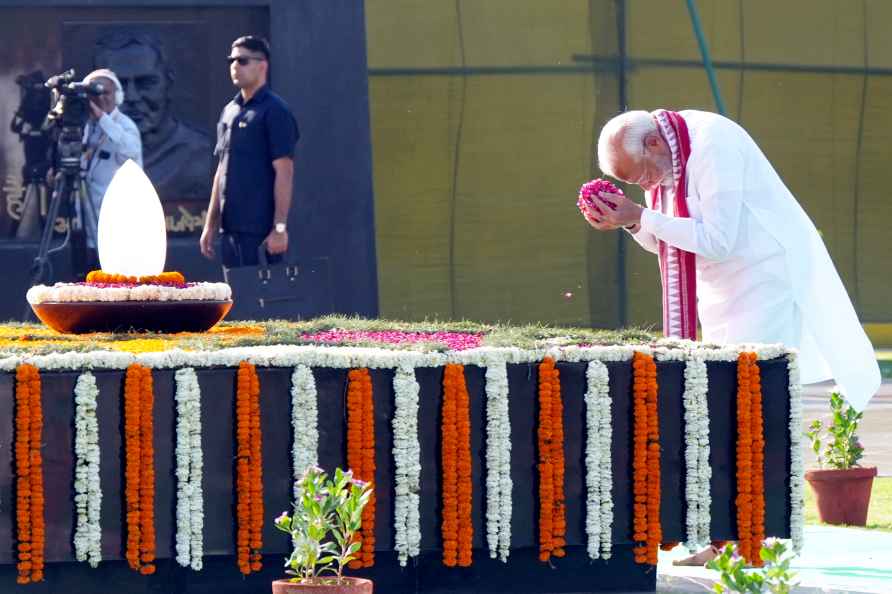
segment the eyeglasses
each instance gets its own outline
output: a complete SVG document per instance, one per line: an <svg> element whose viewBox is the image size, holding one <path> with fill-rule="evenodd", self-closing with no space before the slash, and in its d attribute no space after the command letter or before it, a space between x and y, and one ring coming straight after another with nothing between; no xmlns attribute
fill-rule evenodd
<svg viewBox="0 0 892 594"><path fill-rule="evenodd" d="M262 57L244 56L235 57L231 56L226 57L227 64L231 65L234 62L238 62L239 65L244 66L248 64L251 60L258 61L264 61L267 59Z"/></svg>

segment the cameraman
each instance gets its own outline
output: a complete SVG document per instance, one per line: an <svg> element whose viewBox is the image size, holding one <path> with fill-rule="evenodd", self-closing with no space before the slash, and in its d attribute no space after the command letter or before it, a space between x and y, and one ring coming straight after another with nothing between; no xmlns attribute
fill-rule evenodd
<svg viewBox="0 0 892 594"><path fill-rule="evenodd" d="M98 69L85 76L84 83L100 83L103 88L103 94L91 97L91 117L85 128L83 163L88 198L91 208L82 213L89 251L90 265L98 269L97 244L98 219L103 197L115 173L129 158L142 167L142 147L140 133L136 124L127 116L116 108L124 102L124 94L122 86L114 73L107 69Z"/></svg>

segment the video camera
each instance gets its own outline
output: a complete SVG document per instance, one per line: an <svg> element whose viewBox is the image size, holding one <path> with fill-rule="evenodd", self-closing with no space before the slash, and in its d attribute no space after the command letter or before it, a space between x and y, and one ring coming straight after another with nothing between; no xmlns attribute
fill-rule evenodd
<svg viewBox="0 0 892 594"><path fill-rule="evenodd" d="M47 123L57 123L62 126L84 126L87 122L91 112L90 105L90 96L99 97L105 90L102 84L97 82L86 83L74 81L75 75L74 68L51 77L45 82L45 86L53 91L54 106L47 115Z"/></svg>
<svg viewBox="0 0 892 594"><path fill-rule="evenodd" d="M44 130L56 129L58 133L56 144L57 148L55 163L60 171L79 171L81 166L81 156L83 152L83 134L91 113L90 101L92 97L100 96L105 90L102 84L97 82L83 83L74 80L75 74L74 68L51 77L45 82L45 86L52 90L52 108L48 113L43 126Z"/></svg>

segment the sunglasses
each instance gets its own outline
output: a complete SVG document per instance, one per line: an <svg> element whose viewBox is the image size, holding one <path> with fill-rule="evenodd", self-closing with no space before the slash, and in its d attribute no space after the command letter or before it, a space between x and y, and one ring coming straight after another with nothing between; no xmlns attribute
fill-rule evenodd
<svg viewBox="0 0 892 594"><path fill-rule="evenodd" d="M238 62L239 65L243 66L247 65L251 61L265 61L265 58L261 57L257 57L245 56L235 57L229 56L226 58L227 64L231 65L234 62Z"/></svg>

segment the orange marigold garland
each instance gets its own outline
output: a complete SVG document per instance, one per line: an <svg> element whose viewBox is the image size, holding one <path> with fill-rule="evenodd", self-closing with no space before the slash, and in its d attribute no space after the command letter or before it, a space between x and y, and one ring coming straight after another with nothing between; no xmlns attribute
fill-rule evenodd
<svg viewBox="0 0 892 594"><path fill-rule="evenodd" d="M547 357L539 364L539 413L537 433L538 448L539 498L539 557L541 561L548 561L551 556L564 557L566 526L564 484L565 462L564 457L563 409L559 373L552 358Z"/></svg>
<svg viewBox="0 0 892 594"><path fill-rule="evenodd" d="M741 555L753 566L761 566L760 548L765 536L764 521L765 513L764 490L764 441L760 374L755 353L741 353L738 358L737 424L737 495L735 501L737 509L738 547Z"/></svg>
<svg viewBox="0 0 892 594"><path fill-rule="evenodd" d="M751 494L752 490L752 438L750 433L751 423L751 399L749 353L741 353L738 360L737 427L736 460L737 493L735 501L737 510L738 546L741 555L749 561L752 557L751 544L752 506Z"/></svg>
<svg viewBox="0 0 892 594"><path fill-rule="evenodd" d="M140 572L144 575L154 574L155 546L154 509L155 493L154 451L153 442L153 407L154 403L152 374L150 369L142 367L141 372L140 385L141 413L140 424L141 458L140 481L139 491L140 495L140 522L141 526L140 559L141 563Z"/></svg>
<svg viewBox="0 0 892 594"><path fill-rule="evenodd" d="M443 543L443 563L447 566L469 567L472 563L472 542L473 538L472 513L472 484L471 480L472 466L470 447L470 403L464 375L464 366L459 364L447 364L444 371L441 438L442 442L442 483L443 513L441 530Z"/></svg>
<svg viewBox="0 0 892 594"><path fill-rule="evenodd" d="M658 385L656 379L656 365L652 356L636 352L633 358L633 463L633 541L638 544L634 550L635 563L656 565L658 550L662 536L660 517L661 494L660 489L660 454L658 400Z"/></svg>
<svg viewBox="0 0 892 594"><path fill-rule="evenodd" d="M174 271L170 272L163 272L159 275L143 276L128 276L120 274L112 274L106 273L100 270L93 270L86 275L86 284L125 284L134 285L147 284L177 286L184 285L186 281L184 276L179 272Z"/></svg>
<svg viewBox="0 0 892 594"><path fill-rule="evenodd" d="M361 373L357 370L351 370L348 374L347 409L347 466L358 480L362 467L362 419L363 409L362 402ZM350 562L349 566L354 569L362 568L362 562L361 557ZM355 536L356 541L361 543L362 539L361 530Z"/></svg>
<svg viewBox="0 0 892 594"><path fill-rule="evenodd" d="M537 436L539 459L538 463L539 485L539 557L541 561L549 561L553 547L553 512L554 508L553 491L554 468L551 458L551 442L553 434L551 413L552 409L552 394L551 367L554 362L547 358L539 365L539 414Z"/></svg>
<svg viewBox="0 0 892 594"><path fill-rule="evenodd" d="M16 472L16 519L18 558L17 568L18 574L17 582L21 584L31 583L32 538L30 504L31 498L30 438L31 424L30 366L22 365L17 368L17 380L15 398L15 450Z"/></svg>
<svg viewBox="0 0 892 594"><path fill-rule="evenodd" d="M656 379L656 364L651 356L647 366L647 401L648 423L648 454L647 458L648 474L648 515L647 564L656 565L658 560L658 550L662 537L660 514L661 508L661 482L659 416L658 407L658 387Z"/></svg>
<svg viewBox="0 0 892 594"><path fill-rule="evenodd" d="M140 374L138 365L131 365L127 370L125 377L124 404L125 486L126 549L125 556L131 568L138 571L140 566L139 544L141 540L140 531L141 527L139 513L140 502L139 495L141 452L140 427L141 410L140 403Z"/></svg>
<svg viewBox="0 0 892 594"><path fill-rule="evenodd" d="M243 360L239 366L237 377L236 408L236 542L237 562L240 572L245 575L262 570L262 537L263 519L262 444L260 418L260 386L255 366Z"/></svg>
<svg viewBox="0 0 892 594"><path fill-rule="evenodd" d="M251 498L249 465L250 457L250 421L251 417L250 396L251 383L250 374L250 365L241 361L237 377L236 402L236 543L237 563L241 573L247 575L251 573L250 560L250 502Z"/></svg>
<svg viewBox="0 0 892 594"><path fill-rule="evenodd" d="M454 385L455 381L451 367L447 366L444 373L443 392L441 437L442 443L441 451L442 465L442 519L441 532L443 545L443 563L447 566L452 567L456 566L458 558L458 487L457 432L457 402Z"/></svg>
<svg viewBox="0 0 892 594"><path fill-rule="evenodd" d="M153 431L153 410L154 402L151 370L138 364L134 364L128 367L125 377L124 404L125 487L126 548L125 555L130 567L144 575L155 573L155 538L154 513L155 485Z"/></svg>
<svg viewBox="0 0 892 594"><path fill-rule="evenodd" d="M558 557L565 557L565 552L563 548L566 544L566 508L564 490L565 465L564 450L563 409L559 371L552 362L551 378L552 384L551 400L552 412L552 436L553 486L553 499L554 511L552 521L552 534L553 546L552 555Z"/></svg>
<svg viewBox="0 0 892 594"><path fill-rule="evenodd" d="M764 427L762 411L762 400L760 371L756 361L756 356L753 352L750 373L751 401L751 434L753 441L753 453L752 504L753 508L752 521L753 557L752 564L758 568L763 564L760 553L762 544L765 539L765 502L764 469Z"/></svg>
<svg viewBox="0 0 892 594"><path fill-rule="evenodd" d="M376 501L374 489L375 470L374 404L371 377L367 368L349 370L348 375L348 384L347 407L348 411L347 446L348 466L356 479L371 483L373 487L372 495L362 513L362 526L356 537L357 542L362 543L356 559L350 562L350 567L354 569L372 567L374 563L375 544L375 519Z"/></svg>
<svg viewBox="0 0 892 594"><path fill-rule="evenodd" d="M251 554L251 568L254 572L262 570L262 534L264 514L262 468L262 439L260 405L260 388L259 379L256 370L252 368L250 390L251 429L250 444L250 464L251 512L250 542Z"/></svg>
<svg viewBox="0 0 892 594"><path fill-rule="evenodd" d="M469 567L472 563L472 543L473 537L472 514L472 484L471 480L472 468L470 445L470 400L466 385L463 365L454 364L447 366L452 368L455 383L454 388L456 400L456 433L457 441L456 448L458 488L457 499L458 534L458 567Z"/></svg>
<svg viewBox="0 0 892 594"><path fill-rule="evenodd" d="M16 523L18 556L17 571L17 583L24 584L43 581L45 541L44 492L41 446L43 419L41 399L41 384L38 368L28 364L22 364L16 369L15 448L16 475Z"/></svg>

